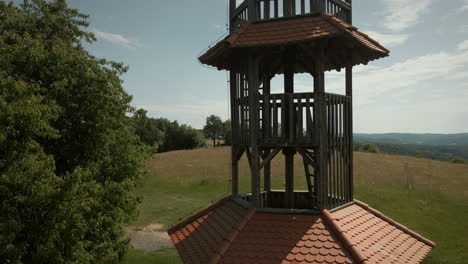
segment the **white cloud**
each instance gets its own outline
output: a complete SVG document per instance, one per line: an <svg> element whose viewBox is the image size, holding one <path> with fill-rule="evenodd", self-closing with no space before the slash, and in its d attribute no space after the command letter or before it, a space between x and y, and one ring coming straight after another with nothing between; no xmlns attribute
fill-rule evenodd
<svg viewBox="0 0 468 264"><path fill-rule="evenodd" d="M359 132L410 132L419 133L427 131L448 133L468 131L468 124L464 121L468 113L468 106L466 96L468 92L468 85L460 85L460 80L468 80L468 49L445 52L440 52L412 58L386 67L368 66L357 66L354 72L354 87L355 129ZM326 84L327 91L332 92L342 91L345 83L341 80L332 80Z"/></svg>
<svg viewBox="0 0 468 264"><path fill-rule="evenodd" d="M462 2L462 8L461 6L460 12L467 11L468 9L468 0L464 0L463 4Z"/></svg>
<svg viewBox="0 0 468 264"><path fill-rule="evenodd" d="M457 45L458 50L467 50L468 48L468 40L466 40L462 42Z"/></svg>
<svg viewBox="0 0 468 264"><path fill-rule="evenodd" d="M101 31L93 27L92 31L95 35L98 40L104 40L124 47L133 49L141 46L139 42L136 40L127 38L119 34L110 33Z"/></svg>
<svg viewBox="0 0 468 264"><path fill-rule="evenodd" d="M432 2L432 0L420 0L416 1L400 0L383 0L384 4L384 25L386 28L396 32L404 30L420 22L421 22L421 17L428 9Z"/></svg>
<svg viewBox="0 0 468 264"><path fill-rule="evenodd" d="M408 40L409 36L408 34L387 34L381 33L374 31L365 31L366 35L367 34L372 38L376 40L384 46L387 47L394 47L400 45L404 43Z"/></svg>
<svg viewBox="0 0 468 264"><path fill-rule="evenodd" d="M405 61L383 68L376 70L372 70L368 72L364 71L355 75L355 81L358 85L361 94L363 95L357 100L363 103L371 103L374 99L377 96L390 91L397 91L403 89L411 89L413 90L424 89L421 85L422 82L434 79L449 79L455 77L459 72L467 67L468 61L468 51L450 53L444 52L431 54L409 59Z"/></svg>

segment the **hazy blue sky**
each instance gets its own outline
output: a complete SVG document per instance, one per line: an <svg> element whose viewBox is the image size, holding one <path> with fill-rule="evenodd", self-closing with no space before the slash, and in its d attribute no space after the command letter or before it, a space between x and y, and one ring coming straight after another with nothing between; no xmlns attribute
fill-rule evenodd
<svg viewBox="0 0 468 264"><path fill-rule="evenodd" d="M368 132L372 133L389 132L444 133L468 132L468 0L420 0L416 1L398 0L355 0L353 8L354 25L374 38L391 50L390 57L355 68L354 83L354 108L355 132ZM212 113L228 118L227 73L203 67L197 62L197 56L226 32L227 0L205 0L201 1L187 0L69 0L69 4L90 15L91 29L99 40L88 49L96 56L124 62L131 68L123 77L126 90L134 96L133 105L149 110L150 116L174 119L200 129L203 125L205 117ZM339 92L343 90L344 80L343 74L327 73L327 91ZM298 77L297 90L312 90L312 80L303 74ZM282 81L282 76L276 76L275 83Z"/></svg>

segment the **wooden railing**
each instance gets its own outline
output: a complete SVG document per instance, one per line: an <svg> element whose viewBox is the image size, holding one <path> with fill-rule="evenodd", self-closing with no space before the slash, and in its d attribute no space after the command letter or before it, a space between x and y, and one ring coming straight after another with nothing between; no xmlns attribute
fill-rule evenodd
<svg viewBox="0 0 468 264"><path fill-rule="evenodd" d="M259 145L289 145L293 146L302 145L315 145L315 138L313 118L313 100L314 96L313 93L295 93L293 94L272 94L260 96L261 128L262 133L259 140Z"/></svg>
<svg viewBox="0 0 468 264"><path fill-rule="evenodd" d="M351 201L351 194L352 182L350 182L350 168L352 148L352 133L351 129L352 113L351 97L347 96L326 93L327 105L327 123L328 139L327 146L328 150L327 165L327 177L326 186L327 184L328 207L333 208Z"/></svg>
<svg viewBox="0 0 468 264"><path fill-rule="evenodd" d="M317 128L315 123L314 102L314 93L285 93L283 94L273 94L259 95L259 106L260 131L258 141L259 146L266 147L279 147L283 146L302 147L312 147L318 145ZM328 144L330 148L341 149L350 142L351 98L347 96L335 94L326 93L325 96L327 103L327 114ZM243 96L234 100L234 110L236 114L232 117L235 124L233 124L233 143L241 145L250 145L249 123L250 121L248 108L249 100L249 96Z"/></svg>
<svg viewBox="0 0 468 264"><path fill-rule="evenodd" d="M230 0L230 27L232 31L247 21L250 20L254 21L272 19L283 17L293 16L321 12L327 13L335 16L341 20L346 22L352 25L352 0L244 0L240 5L236 7L235 0Z"/></svg>

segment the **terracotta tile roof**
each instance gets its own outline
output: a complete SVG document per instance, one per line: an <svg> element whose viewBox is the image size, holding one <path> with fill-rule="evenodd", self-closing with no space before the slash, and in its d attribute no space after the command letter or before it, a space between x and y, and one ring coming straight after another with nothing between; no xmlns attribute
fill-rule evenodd
<svg viewBox="0 0 468 264"><path fill-rule="evenodd" d="M313 15L299 16L280 19L255 22L246 22L234 32L211 48L198 59L203 63L217 67L220 69L228 69L229 65L222 63L229 58L229 54L232 49L246 48L271 47L297 44L300 43L315 42L327 39L334 39L341 43L347 42L356 44L356 48L351 49L356 53L359 51L358 58L353 60L354 65L368 62L372 60L388 56L390 51L365 34L360 32L354 27L346 23L331 15L322 13ZM332 65L332 69L340 68L341 64Z"/></svg>
<svg viewBox="0 0 468 264"><path fill-rule="evenodd" d="M389 263L420 263L435 244L382 215L377 211L358 201L344 208L332 213L326 210L317 215L289 214L280 214L261 212L246 208L232 199L226 199L198 213L169 230L169 234L184 262L194 264L292 264L347 263L372 264Z"/></svg>
<svg viewBox="0 0 468 264"><path fill-rule="evenodd" d="M355 263L352 257L333 233L332 234L319 215L311 215L256 213L251 219L248 224L233 243L219 263L222 264L268 264L279 263L283 264L308 263Z"/></svg>
<svg viewBox="0 0 468 264"><path fill-rule="evenodd" d="M436 244L426 239L405 227L385 216L376 210L361 202L355 200L355 204L333 213L332 216L346 236L351 240L362 253L370 263L420 263Z"/></svg>
<svg viewBox="0 0 468 264"><path fill-rule="evenodd" d="M222 245L226 244L227 239L232 239L231 237L240 231L254 211L243 207L231 200L225 199L199 212L171 228L168 232L172 241L176 247L184 263L197 263L201 264L216 263L213 259L217 259L223 253Z"/></svg>

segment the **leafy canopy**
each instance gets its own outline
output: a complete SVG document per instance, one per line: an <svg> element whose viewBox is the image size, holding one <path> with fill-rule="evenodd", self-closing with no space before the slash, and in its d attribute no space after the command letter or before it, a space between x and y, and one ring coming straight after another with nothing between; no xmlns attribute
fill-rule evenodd
<svg viewBox="0 0 468 264"><path fill-rule="evenodd" d="M222 119L218 116L214 115L210 115L210 116L206 118L206 123L203 129L203 131L206 137L213 140L213 145L215 148L216 144L216 139L219 139L223 133L224 127Z"/></svg>
<svg viewBox="0 0 468 264"><path fill-rule="evenodd" d="M127 249L128 243L120 226L135 217L138 199L131 194L135 179L142 175L147 151L130 129L130 120L125 114L133 110L130 105L131 97L124 91L120 77L127 69L122 64L96 58L83 48L83 43L95 40L93 34L86 31L87 17L76 10L68 8L65 0L48 1L32 0L18 6L11 3L0 2L0 258L3 263L117 263Z"/></svg>

